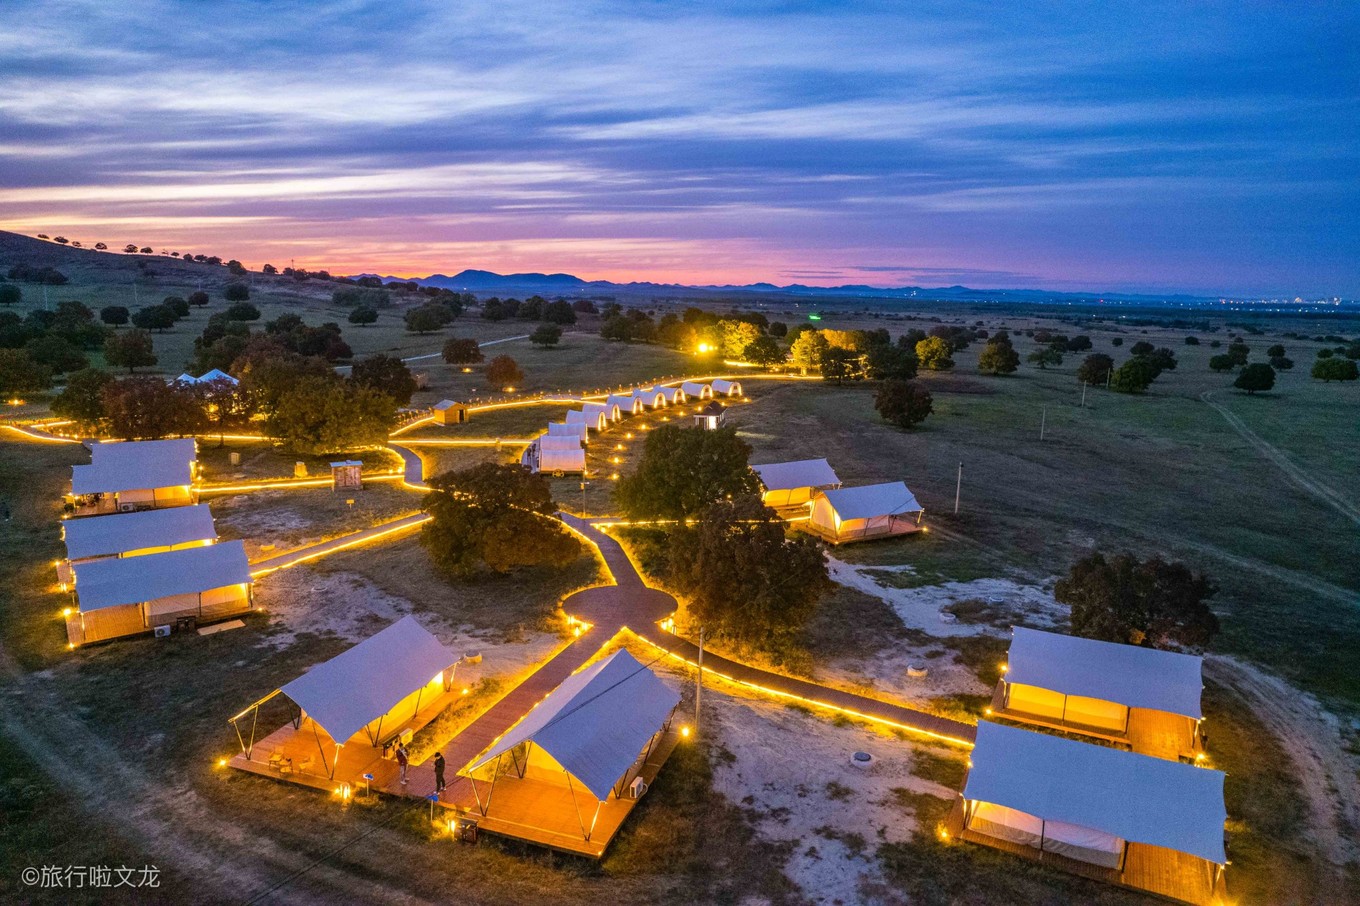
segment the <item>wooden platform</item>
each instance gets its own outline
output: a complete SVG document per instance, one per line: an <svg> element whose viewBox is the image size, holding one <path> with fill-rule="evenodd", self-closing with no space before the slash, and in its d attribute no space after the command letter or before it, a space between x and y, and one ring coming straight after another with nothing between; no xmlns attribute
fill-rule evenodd
<svg viewBox="0 0 1360 906"><path fill-rule="evenodd" d="M989 847L1078 876L1150 894L1173 901L1205 906L1220 902L1225 894L1222 883L1215 889L1216 866L1200 858L1168 849L1132 842L1128 843L1123 870L1110 869L964 828L964 800L959 796L944 823L944 828L951 838Z"/></svg>
<svg viewBox="0 0 1360 906"><path fill-rule="evenodd" d="M810 519L791 523L796 528L834 545L882 539L918 533L923 530L924 526L911 523L899 523L890 529L844 536L814 524Z"/></svg>
<svg viewBox="0 0 1360 906"><path fill-rule="evenodd" d="M1194 731L1194 722L1183 716L1141 708L1129 708L1128 728L1123 733L1012 709L1005 707L1004 680L996 685L992 699L990 716L1012 722L1067 732L1105 741L1140 754L1171 760L1194 761L1203 751Z"/></svg>
<svg viewBox="0 0 1360 906"><path fill-rule="evenodd" d="M597 818L595 797L579 784L568 785L563 774L556 775L531 768L523 779L511 772L497 778L493 791L489 781L476 780L476 793L487 808L487 815L482 815L470 781L464 778L446 794L447 800L440 803L458 820L475 822L479 831L530 842L560 852L600 859L640 800L611 797L599 806ZM648 785L652 783L681 739L678 729L675 725L658 740L639 774Z"/></svg>

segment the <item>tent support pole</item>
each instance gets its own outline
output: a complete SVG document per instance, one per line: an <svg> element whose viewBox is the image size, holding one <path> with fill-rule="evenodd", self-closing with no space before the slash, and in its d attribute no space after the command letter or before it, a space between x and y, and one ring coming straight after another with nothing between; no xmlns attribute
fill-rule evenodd
<svg viewBox="0 0 1360 906"><path fill-rule="evenodd" d="M570 773L564 770L568 781L569 790L582 832L584 840L588 841L590 835L585 826L574 791Z"/></svg>
<svg viewBox="0 0 1360 906"><path fill-rule="evenodd" d="M597 806L591 824L589 833L586 834L586 839L588 842L594 831L603 802L597 799Z"/></svg>
<svg viewBox="0 0 1360 906"><path fill-rule="evenodd" d="M250 757L250 753L249 749L241 735L240 729L235 719L230 720L238 738L242 753L246 754L248 761Z"/></svg>
<svg viewBox="0 0 1360 906"><path fill-rule="evenodd" d="M313 718L313 728L314 736L320 755L323 760L323 767L327 772L327 776L333 778L333 769L327 764L327 760L325 755L324 748L320 742L315 720Z"/></svg>

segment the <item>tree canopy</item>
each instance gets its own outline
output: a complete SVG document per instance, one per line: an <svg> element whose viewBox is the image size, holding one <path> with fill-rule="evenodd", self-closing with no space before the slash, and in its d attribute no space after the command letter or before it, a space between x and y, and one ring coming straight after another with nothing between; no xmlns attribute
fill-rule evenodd
<svg viewBox="0 0 1360 906"><path fill-rule="evenodd" d="M545 348L554 347L560 342L562 335L562 328L556 324L546 322L539 325L530 335L529 339L532 344Z"/></svg>
<svg viewBox="0 0 1360 906"><path fill-rule="evenodd" d="M712 502L757 491L758 483L747 462L752 448L737 436L735 428L725 427L710 431L665 425L648 433L636 471L619 481L615 493L616 502L634 519L682 519L696 516Z"/></svg>
<svg viewBox="0 0 1360 906"><path fill-rule="evenodd" d="M112 334L106 339L104 347L105 360L108 365L115 367L126 367L131 374L138 367L148 367L156 364L159 358L154 354L152 339L149 333L141 328Z"/></svg>
<svg viewBox="0 0 1360 906"><path fill-rule="evenodd" d="M1158 368L1148 357L1136 355L1119 367L1113 374L1110 380L1111 389L1124 393L1144 393L1158 375Z"/></svg>
<svg viewBox="0 0 1360 906"><path fill-rule="evenodd" d="M332 373L329 377L312 376L301 379L284 391L265 423L266 433L280 440L286 449L306 455L348 452L358 447L384 443L396 419L397 403L392 396L365 386L341 380Z"/></svg>
<svg viewBox="0 0 1360 906"><path fill-rule="evenodd" d="M447 575L465 577L487 570L503 574L518 567L545 565L564 567L580 555L581 543L550 515L557 511L545 478L508 464L483 463L467 469L438 476L429 482L433 490L424 498L423 507L432 517L422 531L421 541L436 568Z"/></svg>
<svg viewBox="0 0 1360 906"><path fill-rule="evenodd" d="M1271 365L1263 363L1253 363L1244 367L1235 380L1233 386L1238 389L1244 390L1250 395L1259 392L1269 391L1275 384L1276 374Z"/></svg>
<svg viewBox="0 0 1360 906"><path fill-rule="evenodd" d="M1076 376L1079 381L1089 384L1105 384L1113 369L1113 361L1111 357L1102 353L1095 353L1085 357L1083 361L1077 370Z"/></svg>
<svg viewBox="0 0 1360 906"><path fill-rule="evenodd" d="M70 419L86 426L96 425L106 416L104 394L107 387L114 382L113 376L100 369L86 368L69 375L63 390L54 397L51 403L52 412L60 417Z"/></svg>
<svg viewBox="0 0 1360 906"><path fill-rule="evenodd" d="M475 339L465 338L450 338L445 342L442 352L442 359L449 364L475 364L484 361L484 355Z"/></svg>
<svg viewBox="0 0 1360 906"><path fill-rule="evenodd" d="M1020 357L1006 333L1000 332L988 340L979 356L978 370L983 374L998 375L1014 373L1019 367Z"/></svg>
<svg viewBox="0 0 1360 906"><path fill-rule="evenodd" d="M948 340L938 336L928 336L915 344L915 354L921 368L933 371L951 370L954 366L954 362L951 356L954 348Z"/></svg>
<svg viewBox="0 0 1360 906"><path fill-rule="evenodd" d="M1334 358L1319 359L1315 362L1311 370L1311 376L1315 379L1327 382L1334 381L1353 381L1360 377L1355 360L1347 358Z"/></svg>
<svg viewBox="0 0 1360 906"><path fill-rule="evenodd" d="M493 358L486 366L486 377L492 386L502 390L523 382L524 378L524 373L514 359L507 355L501 355Z"/></svg>
<svg viewBox="0 0 1360 906"><path fill-rule="evenodd" d="M1072 634L1087 638L1159 648L1206 647L1219 630L1219 622L1206 602L1217 590L1203 574L1194 574L1186 565L1157 558L1141 561L1126 553L1109 558L1097 552L1077 562L1055 586L1055 599L1071 608Z"/></svg>
<svg viewBox="0 0 1360 906"><path fill-rule="evenodd" d="M915 381L893 380L883 381L876 394L874 404L876 409L885 420L904 429L909 428L919 423L933 412L933 401L931 395L925 386Z"/></svg>
<svg viewBox="0 0 1360 906"><path fill-rule="evenodd" d="M352 366L350 378L353 383L384 393L393 398L399 406L408 405L417 388L417 380L405 363L397 357L380 354L361 359Z"/></svg>
<svg viewBox="0 0 1360 906"><path fill-rule="evenodd" d="M110 431L115 437L131 440L152 439L196 433L205 425L204 413L191 391L179 384L168 384L160 378L149 376L135 376L112 382L105 387L103 395L104 408Z"/></svg>

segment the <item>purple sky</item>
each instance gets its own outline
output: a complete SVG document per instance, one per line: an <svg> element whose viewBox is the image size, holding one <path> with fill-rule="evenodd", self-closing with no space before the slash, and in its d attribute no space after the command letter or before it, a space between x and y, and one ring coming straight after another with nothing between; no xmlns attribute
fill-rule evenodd
<svg viewBox="0 0 1360 906"><path fill-rule="evenodd" d="M1094 3L1090 4L766 3L691 4L379 3L85 3L9 0L0 48L0 227L121 246L128 242L270 263L411 276L464 269L566 271L588 278L695 282L857 283L1360 296L1360 7L1353 3Z"/></svg>

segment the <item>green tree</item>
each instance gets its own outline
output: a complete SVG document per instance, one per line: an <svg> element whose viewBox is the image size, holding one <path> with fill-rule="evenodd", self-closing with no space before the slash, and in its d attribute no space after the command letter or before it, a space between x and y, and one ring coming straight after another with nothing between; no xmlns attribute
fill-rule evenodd
<svg viewBox="0 0 1360 906"><path fill-rule="evenodd" d="M1159 376L1162 371L1172 371L1176 369L1177 365L1177 361L1173 351L1168 348L1163 347L1156 349L1146 357L1157 368Z"/></svg>
<svg viewBox="0 0 1360 906"><path fill-rule="evenodd" d="M103 400L110 431L115 437L131 440L157 439L173 435L186 435L198 432L205 424L204 411L192 391L179 384L168 384L159 378L148 376L137 376L111 382L105 387Z"/></svg>
<svg viewBox="0 0 1360 906"><path fill-rule="evenodd" d="M913 351L909 348L893 345L875 344L869 348L865 358L867 374L870 379L878 381L891 380L911 380L917 376L918 364Z"/></svg>
<svg viewBox="0 0 1360 906"><path fill-rule="evenodd" d="M523 383L525 375L514 359L507 355L501 355L493 358L486 366L485 374L488 381L493 387L504 390Z"/></svg>
<svg viewBox="0 0 1360 906"><path fill-rule="evenodd" d="M979 356L978 366L980 373L994 375L1011 374L1017 370L1020 363L1020 356L1004 331L989 339Z"/></svg>
<svg viewBox="0 0 1360 906"><path fill-rule="evenodd" d="M405 313L404 318L407 330L414 333L423 334L438 330L447 324L451 319L447 317L447 309L436 303L428 303L417 308L411 309Z"/></svg>
<svg viewBox="0 0 1360 906"><path fill-rule="evenodd" d="M0 349L0 395L7 397L20 393L39 392L49 389L52 382L52 375L50 369L35 362L28 352L18 349Z"/></svg>
<svg viewBox="0 0 1360 906"><path fill-rule="evenodd" d="M149 367L157 364L158 359L154 353L151 335L146 330L135 329L113 334L105 340L104 353L106 363L113 367L126 367L131 374L139 367Z"/></svg>
<svg viewBox="0 0 1360 906"><path fill-rule="evenodd" d="M368 387L341 380L332 373L327 377L305 377L284 392L265 422L266 434L280 440L286 449L304 455L345 453L361 447L385 443L396 417L397 402L392 396Z"/></svg>
<svg viewBox="0 0 1360 906"><path fill-rule="evenodd" d="M1236 366L1241 366L1247 363L1250 350L1250 347L1244 342L1239 339L1231 342L1228 346L1226 352Z"/></svg>
<svg viewBox="0 0 1360 906"><path fill-rule="evenodd" d="M740 353L740 357L744 361L767 368L783 364L786 355L772 336L761 335L747 345Z"/></svg>
<svg viewBox="0 0 1360 906"><path fill-rule="evenodd" d="M405 363L397 357L377 354L358 361L352 366L350 378L353 383L391 396L400 407L408 405L417 388L417 380Z"/></svg>
<svg viewBox="0 0 1360 906"><path fill-rule="evenodd" d="M107 387L114 382L113 376L107 372L97 368L85 368L68 376L64 389L52 399L51 408L54 414L77 422L84 426L96 425L106 417L104 394Z"/></svg>
<svg viewBox="0 0 1360 906"><path fill-rule="evenodd" d="M1271 358L1280 357L1284 357L1287 353L1286 348L1281 344L1276 344L1271 346L1267 350L1266 355Z"/></svg>
<svg viewBox="0 0 1360 906"><path fill-rule="evenodd" d="M163 305L155 305L142 308L132 314L131 319L133 325L143 330L161 332L173 326L177 319L173 310Z"/></svg>
<svg viewBox="0 0 1360 906"><path fill-rule="evenodd" d="M915 381L889 380L881 384L875 396L874 404L876 409L885 420L902 428L909 428L919 423L933 412L933 401L930 393L923 385Z"/></svg>
<svg viewBox="0 0 1360 906"><path fill-rule="evenodd" d="M1269 365L1278 372L1292 369L1294 365L1293 360L1285 356L1272 356L1269 360Z"/></svg>
<svg viewBox="0 0 1360 906"><path fill-rule="evenodd" d="M718 335L721 345L721 355L733 358L740 356L746 347L755 341L761 334L760 329L754 324L745 321L730 319L724 319L718 322Z"/></svg>
<svg viewBox="0 0 1360 906"><path fill-rule="evenodd" d="M793 364L805 374L810 370L820 368L823 355L829 347L829 343L819 330L812 329L805 329L798 334L791 347L791 357Z"/></svg>
<svg viewBox="0 0 1360 906"><path fill-rule="evenodd" d="M1130 351L1131 355L1136 356L1142 356L1151 355L1155 348L1151 342L1145 340L1136 342L1131 346Z"/></svg>
<svg viewBox="0 0 1360 906"><path fill-rule="evenodd" d="M1249 395L1259 392L1269 391L1274 386L1276 378L1275 370L1268 364L1260 363L1253 363L1244 367L1237 377L1233 386L1246 391Z"/></svg>
<svg viewBox="0 0 1360 906"><path fill-rule="evenodd" d="M559 299L546 305L543 310L542 316L543 320L549 323L564 326L574 325L577 320L577 314L571 303Z"/></svg>
<svg viewBox="0 0 1360 906"><path fill-rule="evenodd" d="M1194 574L1185 564L1153 558L1142 562L1127 553L1108 558L1097 552L1075 563L1068 575L1056 583L1054 595L1059 602L1069 606L1073 634L1081 637L1158 648L1190 647L1204 648L1218 632L1219 622L1206 602L1217 590L1203 574Z"/></svg>
<svg viewBox="0 0 1360 906"><path fill-rule="evenodd" d="M25 347L34 360L40 365L48 367L54 374L60 375L87 367L88 361L81 349L57 333L46 333L28 341Z"/></svg>
<svg viewBox="0 0 1360 906"><path fill-rule="evenodd" d="M190 294L187 298L188 303L192 306L201 307L208 305L210 300L208 293L200 290Z"/></svg>
<svg viewBox="0 0 1360 906"><path fill-rule="evenodd" d="M542 565L564 567L581 555L581 543L551 516L556 510L546 478L507 464L483 463L465 470L442 474L429 482L433 490L424 498L423 507L432 517L422 531L421 541L438 571L462 579L487 569L502 574L517 568Z"/></svg>
<svg viewBox="0 0 1360 906"><path fill-rule="evenodd" d="M374 309L363 305L352 310L348 316L347 320L353 324L364 326L374 323L378 320L378 312Z"/></svg>
<svg viewBox="0 0 1360 906"><path fill-rule="evenodd" d="M484 355L475 339L463 338L450 338L445 342L442 352L442 359L449 364L475 364L484 361Z"/></svg>
<svg viewBox="0 0 1360 906"><path fill-rule="evenodd" d="M1095 353L1085 357L1076 374L1078 381L1094 385L1104 384L1110 376L1114 366L1112 358L1106 354Z"/></svg>
<svg viewBox="0 0 1360 906"><path fill-rule="evenodd" d="M1209 360L1209 366L1212 371L1219 372L1225 372L1233 370L1239 366L1233 357L1226 354L1213 355Z"/></svg>
<svg viewBox="0 0 1360 906"><path fill-rule="evenodd" d="M784 522L754 494L744 494L729 500L719 500L706 507L692 527L679 526L670 533L667 574L670 584L687 598L692 617L727 637L758 643L778 649L795 641L814 612L819 598L833 587L819 545L810 537L800 535L789 539Z"/></svg>
<svg viewBox="0 0 1360 906"><path fill-rule="evenodd" d="M542 347L554 347L559 343L562 336L562 328L556 324L546 322L539 325L530 335L529 339L532 344Z"/></svg>
<svg viewBox="0 0 1360 906"><path fill-rule="evenodd" d="M227 284L224 288L223 295L225 300L229 302L242 302L247 301L250 297L250 292L249 287L245 284L237 282Z"/></svg>
<svg viewBox="0 0 1360 906"><path fill-rule="evenodd" d="M713 502L757 491L758 485L748 463L751 447L738 437L733 426L707 431L665 425L648 433L636 470L617 483L615 500L630 517L637 519L682 519L696 516Z"/></svg>
<svg viewBox="0 0 1360 906"><path fill-rule="evenodd" d="M223 318L227 321L255 321L260 319L261 314L258 308L253 304L248 302L238 301L227 308L223 313Z"/></svg>
<svg viewBox="0 0 1360 906"><path fill-rule="evenodd" d="M6 283L0 285L0 305L13 305L19 303L22 299L23 295L22 290L19 286L12 284Z"/></svg>
<svg viewBox="0 0 1360 906"><path fill-rule="evenodd" d="M1035 365L1041 370L1045 370L1050 366L1060 366L1064 360L1063 354L1051 346L1037 349L1031 352L1027 358L1029 362Z"/></svg>
<svg viewBox="0 0 1360 906"><path fill-rule="evenodd" d="M1311 371L1311 375L1314 379L1326 382L1337 381L1355 381L1359 376L1356 361L1348 358L1334 358L1318 359L1314 364Z"/></svg>
<svg viewBox="0 0 1360 906"><path fill-rule="evenodd" d="M103 323L113 327L123 326L129 323L130 315L129 311L126 307L120 306L106 306L100 310L100 319Z"/></svg>
<svg viewBox="0 0 1360 906"><path fill-rule="evenodd" d="M940 371L951 370L954 366L954 362L951 356L953 349L949 341L937 336L928 336L916 343L915 352L920 367L933 371Z"/></svg>
<svg viewBox="0 0 1360 906"><path fill-rule="evenodd" d="M1134 356L1118 368L1113 374L1110 380L1111 389L1124 393L1143 393L1157 377L1158 368L1146 356Z"/></svg>
<svg viewBox="0 0 1360 906"><path fill-rule="evenodd" d="M823 379L840 385L847 380L862 380L865 376L865 356L861 353L838 346L832 345L823 351L820 365Z"/></svg>
<svg viewBox="0 0 1360 906"><path fill-rule="evenodd" d="M190 305L186 299L176 296L169 296L164 299L162 305L171 310L177 319L187 317L190 313Z"/></svg>

